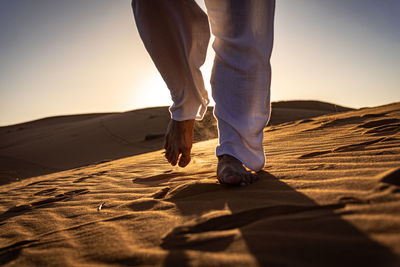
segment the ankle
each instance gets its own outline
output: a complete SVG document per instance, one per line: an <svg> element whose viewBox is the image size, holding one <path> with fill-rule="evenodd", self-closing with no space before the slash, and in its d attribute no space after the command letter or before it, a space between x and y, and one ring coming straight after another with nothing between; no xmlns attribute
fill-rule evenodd
<svg viewBox="0 0 400 267"><path fill-rule="evenodd" d="M186 120L179 121L177 120L171 119L172 122L177 125L194 125L195 120L194 119Z"/></svg>

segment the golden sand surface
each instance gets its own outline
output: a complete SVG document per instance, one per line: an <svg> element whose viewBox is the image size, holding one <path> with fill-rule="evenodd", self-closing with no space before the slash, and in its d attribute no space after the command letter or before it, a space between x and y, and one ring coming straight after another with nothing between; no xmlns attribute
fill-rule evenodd
<svg viewBox="0 0 400 267"><path fill-rule="evenodd" d="M267 160L258 182L244 187L234 187L218 184L216 177L215 138L194 144L192 161L187 168L172 167L165 161L162 150L137 155L39 176L0 186L0 263L9 266L260 266L400 266L400 102L379 107L362 109L288 122L265 128L264 146Z"/></svg>
<svg viewBox="0 0 400 267"><path fill-rule="evenodd" d="M154 107L118 113L106 113L71 115L51 117L14 125L0 127L0 185L21 180L27 178L61 171L140 154L161 149L164 141L163 137L170 119L170 115L167 107ZM282 101L272 103L272 114L269 125L273 125L343 111L347 111L351 109L332 104L316 101ZM216 122L212 114L212 107L209 107L204 119L196 122L194 137L195 142L207 140L218 137Z"/></svg>

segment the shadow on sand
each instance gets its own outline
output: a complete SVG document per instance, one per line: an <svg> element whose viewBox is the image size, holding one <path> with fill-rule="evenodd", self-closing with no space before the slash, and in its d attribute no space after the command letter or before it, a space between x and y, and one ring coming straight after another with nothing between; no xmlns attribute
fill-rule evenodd
<svg viewBox="0 0 400 267"><path fill-rule="evenodd" d="M164 262L164 266L190 266L188 251L199 251L213 253L225 251L229 248L231 253L239 255L247 251L231 252L233 247L240 250L240 245L244 244L250 254L260 266L293 266L304 265L327 266L393 266L397 260L390 250L376 242L340 216L351 213L346 208L347 203L340 203L328 205L320 205L305 195L295 190L267 172L262 172L260 180L255 184L244 188L222 186L218 184L202 184L196 183L188 184L169 193L167 199L175 204L178 210L182 215L200 218L187 224L177 227L164 237L161 247L170 252ZM215 216L203 216L210 212L224 209L229 208L230 214ZM192 203L203 203L194 207ZM239 229L240 234L235 233L234 229ZM205 187L198 191L198 186Z"/></svg>

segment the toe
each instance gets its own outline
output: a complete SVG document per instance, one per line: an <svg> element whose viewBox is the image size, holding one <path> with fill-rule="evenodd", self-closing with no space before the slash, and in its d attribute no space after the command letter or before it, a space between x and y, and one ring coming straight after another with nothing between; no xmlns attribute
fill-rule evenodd
<svg viewBox="0 0 400 267"><path fill-rule="evenodd" d="M170 161L169 161L172 166L175 166L177 163L179 155L177 152L173 151L171 154Z"/></svg>
<svg viewBox="0 0 400 267"><path fill-rule="evenodd" d="M191 159L190 154L189 155L187 154L182 154L180 158L178 166L179 165L181 167L186 167L189 163Z"/></svg>
<svg viewBox="0 0 400 267"><path fill-rule="evenodd" d="M179 165L181 167L186 167L189 163L191 159L190 153L190 149L184 149L180 158L178 166Z"/></svg>

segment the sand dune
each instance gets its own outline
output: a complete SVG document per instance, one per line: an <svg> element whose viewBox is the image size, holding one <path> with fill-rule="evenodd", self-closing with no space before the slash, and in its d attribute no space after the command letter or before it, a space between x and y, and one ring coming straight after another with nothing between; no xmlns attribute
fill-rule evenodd
<svg viewBox="0 0 400 267"><path fill-rule="evenodd" d="M169 121L169 113L166 107L158 107L119 113L104 113L53 117L5 127L0 127L0 184L2 184L29 177L51 173L105 161L117 159L157 150L162 147L165 130ZM270 124L278 124L284 122L313 117L334 112L346 111L349 109L331 104L315 101L290 101L286 102L273 103L273 112ZM195 141L202 141L217 137L216 123L210 107L204 120L196 124Z"/></svg>
<svg viewBox="0 0 400 267"><path fill-rule="evenodd" d="M193 148L194 160L187 168L170 167L164 160L161 150L23 180L0 187L0 264L15 266L33 265L84 266L100 265L183 266L400 266L400 102L390 105L363 109L299 120L266 127L264 141L267 163L257 183L246 187L230 187L218 184L215 175L216 162L214 155L215 139L196 143ZM143 118L148 118L149 114L143 113ZM118 122L110 120L107 125Z"/></svg>

